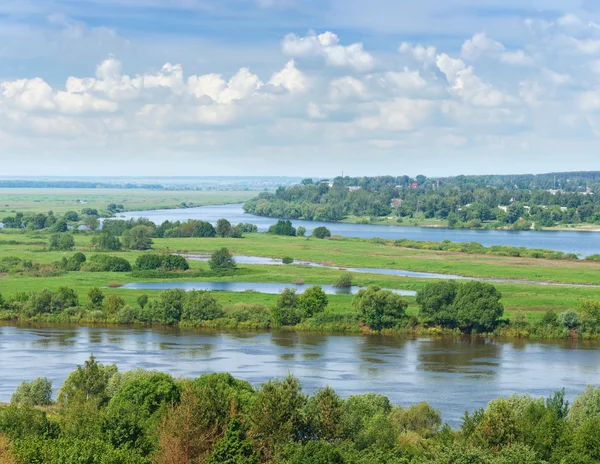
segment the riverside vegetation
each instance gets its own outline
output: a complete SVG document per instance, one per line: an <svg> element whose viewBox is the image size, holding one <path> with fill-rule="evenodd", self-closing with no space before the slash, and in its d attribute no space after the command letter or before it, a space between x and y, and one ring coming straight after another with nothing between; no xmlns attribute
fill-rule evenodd
<svg viewBox="0 0 600 464"><path fill-rule="evenodd" d="M322 229L308 238L287 221L281 221L268 234L257 234L255 226L248 224L232 225L223 218L215 227L206 222L164 223L158 226L144 219L106 221L102 231L57 231L56 224L69 223L70 217L46 214L43 229L21 228L5 229L0 235L0 290L3 295L0 305L2 318L9 320L35 320L48 322L174 324L203 327L258 329L276 328L349 332L372 331L423 333L480 333L525 337L572 337L595 338L600 335L600 287L585 284L600 284L598 265L593 259L586 261L551 251L462 244L332 238ZM301 296L289 290L280 295L190 292L171 290L162 293L119 289L123 283L155 281L223 281L301 283L308 282L314 287ZM525 283L450 282L364 273L347 273L343 269L352 267L405 269L412 271L454 273L470 277L493 279L522 279L580 285L554 287ZM239 254L284 258L285 266L237 265L230 251ZM365 287L358 295L325 295L319 286L325 284L347 287L353 284ZM214 253L209 263L186 260L181 254ZM293 265L299 260L326 263L340 269ZM403 298L383 289L415 290L419 296ZM24 225L27 215L16 215Z"/></svg>
<svg viewBox="0 0 600 464"><path fill-rule="evenodd" d="M520 230L564 227L596 228L600 223L600 172L574 172L534 175L500 176L461 176L445 178L428 178L422 175L415 178L386 176L353 178L337 177L331 181L306 179L299 185L277 189L275 193L265 192L244 204L245 211L256 215L289 219L437 226L471 229L505 229Z"/></svg>
<svg viewBox="0 0 600 464"><path fill-rule="evenodd" d="M206 374L194 379L176 379L162 372L139 370L120 373L115 365L100 365L93 356L66 378L53 402L51 381L42 378L20 384L8 405L0 405L0 462L7 464L58 464L67 463L96 464L166 464L183 463L256 464L263 462L290 464L590 464L600 461L600 388L589 387L569 405L563 390L543 399L525 395L493 400L483 409L466 412L458 429L443 424L441 414L424 402L406 407L391 404L386 396L369 393L342 398L329 386L307 396L296 378L275 379L255 387L226 373Z"/></svg>

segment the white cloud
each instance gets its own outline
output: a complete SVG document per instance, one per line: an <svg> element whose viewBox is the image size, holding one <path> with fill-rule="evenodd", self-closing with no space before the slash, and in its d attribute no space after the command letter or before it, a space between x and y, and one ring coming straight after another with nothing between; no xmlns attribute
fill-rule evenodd
<svg viewBox="0 0 600 464"><path fill-rule="evenodd" d="M420 100L404 98L397 98L392 101L377 104L378 114L374 116L363 117L357 121L358 127L368 130L411 131L426 123L430 117L435 106L433 102L428 100Z"/></svg>
<svg viewBox="0 0 600 464"><path fill-rule="evenodd" d="M471 39L467 39L463 44L461 50L461 58L467 60L475 60L481 57L488 57L496 59L506 64L515 65L529 65L533 64L533 59L522 50L507 51L505 47L502 43L490 39L485 33L477 33Z"/></svg>
<svg viewBox="0 0 600 464"><path fill-rule="evenodd" d="M413 45L407 42L403 42L400 46L398 51L404 54L408 54L412 55L415 60L428 64L434 63L437 53L436 48L432 46L425 46L418 44L413 46Z"/></svg>
<svg viewBox="0 0 600 464"><path fill-rule="evenodd" d="M326 32L317 36L314 32L310 32L306 37L300 37L294 34L289 34L282 40L282 50L286 55L295 57L318 56L323 56L327 64L336 67L347 67L359 72L365 72L370 70L375 66L375 61L372 55L364 51L363 43L356 43L346 46L339 45L339 37L335 34L331 32Z"/></svg>
<svg viewBox="0 0 600 464"><path fill-rule="evenodd" d="M329 94L331 99L336 101L352 99L353 98L363 98L366 94L366 87L362 81L350 76L345 77L333 80L330 84Z"/></svg>
<svg viewBox="0 0 600 464"><path fill-rule="evenodd" d="M436 63L439 70L445 74L451 92L466 102L477 107L496 107L510 102L510 98L490 84L485 82L475 74L471 66L467 67L463 61L459 59L454 59L446 54L442 54L437 57Z"/></svg>
<svg viewBox="0 0 600 464"><path fill-rule="evenodd" d="M385 83L397 89L409 91L413 91L425 88L427 84L425 80L418 71L411 71L409 68L405 67L403 71L399 72L394 71L390 71L385 74L383 79Z"/></svg>
<svg viewBox="0 0 600 464"><path fill-rule="evenodd" d="M281 87L292 93L298 93L307 90L310 84L308 77L296 67L294 60L290 60L282 70L273 74L269 82L272 85L276 87Z"/></svg>

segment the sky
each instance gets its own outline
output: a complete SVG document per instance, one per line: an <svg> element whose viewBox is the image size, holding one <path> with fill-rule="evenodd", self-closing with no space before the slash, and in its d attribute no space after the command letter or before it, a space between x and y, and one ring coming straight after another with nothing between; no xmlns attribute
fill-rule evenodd
<svg viewBox="0 0 600 464"><path fill-rule="evenodd" d="M448 175L600 170L600 2L594 0L335 0L0 0L0 175L183 175L280 175L327 177L335 175Z"/></svg>

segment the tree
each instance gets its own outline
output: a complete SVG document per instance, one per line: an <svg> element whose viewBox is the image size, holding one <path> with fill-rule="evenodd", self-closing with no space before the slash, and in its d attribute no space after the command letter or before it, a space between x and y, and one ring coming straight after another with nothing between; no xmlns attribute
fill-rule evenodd
<svg viewBox="0 0 600 464"><path fill-rule="evenodd" d="M152 238L154 231L151 227L140 225L132 228L133 229L128 230L123 233L123 244L126 248L134 250L147 250L151 248L153 244Z"/></svg>
<svg viewBox="0 0 600 464"><path fill-rule="evenodd" d="M71 373L64 382L58 393L58 401L60 405L65 406L75 401L80 400L84 401L95 400L100 404L107 402L108 398L107 388L110 380L117 371L116 365L104 365L97 363L95 358L92 354L89 359L85 362L83 367L78 366L77 370Z"/></svg>
<svg viewBox="0 0 600 464"><path fill-rule="evenodd" d="M579 317L576 311L572 310L568 310L563 312L558 315L558 321L560 324L568 329L576 329L579 324Z"/></svg>
<svg viewBox="0 0 600 464"><path fill-rule="evenodd" d="M14 393L11 398L11 404L21 405L24 404L29 404L35 406L46 406L52 404L52 382L46 378L38 378L30 382L22 382Z"/></svg>
<svg viewBox="0 0 600 464"><path fill-rule="evenodd" d="M73 211L66 211L63 216L64 220L71 222L76 222L79 220L79 216L77 212Z"/></svg>
<svg viewBox="0 0 600 464"><path fill-rule="evenodd" d="M163 264L163 259L161 255L155 254L144 254L136 257L135 268L137 270L154 270L160 268Z"/></svg>
<svg viewBox="0 0 600 464"><path fill-rule="evenodd" d="M122 248L122 244L118 237L110 235L106 232L102 232L99 236L94 236L92 239L92 244L98 249L103 250L118 251Z"/></svg>
<svg viewBox="0 0 600 464"><path fill-rule="evenodd" d="M220 318L224 315L222 307L215 297L210 292L202 291L192 291L187 294L183 306L183 310L181 319L192 322L208 321Z"/></svg>
<svg viewBox="0 0 600 464"><path fill-rule="evenodd" d="M306 401L306 397L302 394L300 384L294 376L289 376L281 381L269 381L261 386L257 392L251 409L250 418L251 422L250 435L256 442L260 453L266 462L270 462L276 447L300 436L300 432L303 425L302 409Z"/></svg>
<svg viewBox="0 0 600 464"><path fill-rule="evenodd" d="M215 272L232 270L236 268L236 264L235 260L227 248L222 248L212 253L209 263L210 269Z"/></svg>
<svg viewBox="0 0 600 464"><path fill-rule="evenodd" d="M50 250L70 251L75 247L75 242L72 234L64 232L66 233L60 233L52 235L50 239Z"/></svg>
<svg viewBox="0 0 600 464"><path fill-rule="evenodd" d="M183 256L177 255L167 255L164 259L162 264L163 268L167 271L185 271L189 269L189 265L187 261Z"/></svg>
<svg viewBox="0 0 600 464"><path fill-rule="evenodd" d="M186 299L186 292L179 289L170 289L162 292L159 297L151 302L150 307L154 322L171 325L179 322L182 318L184 303Z"/></svg>
<svg viewBox="0 0 600 464"><path fill-rule="evenodd" d="M217 221L216 228L216 232L218 236L223 237L227 237L231 235L232 230L232 226L230 222L226 219L220 219Z"/></svg>
<svg viewBox="0 0 600 464"><path fill-rule="evenodd" d="M268 232L270 234L286 236L296 236L296 229L292 225L292 223L288 220L279 220L277 223L269 227Z"/></svg>
<svg viewBox="0 0 600 464"><path fill-rule="evenodd" d="M304 237L306 233L306 228L302 226L301 226L297 228L297 236Z"/></svg>
<svg viewBox="0 0 600 464"><path fill-rule="evenodd" d="M303 318L309 318L316 314L323 312L326 308L328 304L328 298L321 286L312 286L299 296L298 301L298 307L300 310Z"/></svg>
<svg viewBox="0 0 600 464"><path fill-rule="evenodd" d="M148 297L148 296L144 294L145 295L141 295L137 298L137 302L139 306L142 310L145 308L148 303L149 298Z"/></svg>
<svg viewBox="0 0 600 464"><path fill-rule="evenodd" d="M276 304L271 311L271 316L275 325L280 327L283 326L293 326L302 321L302 312L299 308L299 297L296 293L296 289L285 288L277 299Z"/></svg>
<svg viewBox="0 0 600 464"><path fill-rule="evenodd" d="M230 419L228 427L224 435L215 445L212 453L207 460L207 464L259 464L260 460L255 453L251 442L246 439L247 432L240 419L236 415Z"/></svg>
<svg viewBox="0 0 600 464"><path fill-rule="evenodd" d="M500 300L502 296L500 292L491 284L483 282L474 281L470 281L461 284L457 292L453 305L457 323L465 331L470 332L474 330L478 332L486 332L493 331L497 325L504 312L504 307Z"/></svg>
<svg viewBox="0 0 600 464"><path fill-rule="evenodd" d="M328 228L324 227L325 226L322 226L315 228L312 233L312 236L319 239L323 239L331 237L331 233Z"/></svg>
<svg viewBox="0 0 600 464"><path fill-rule="evenodd" d="M101 309L104 298L104 294L102 292L98 287L93 287L88 293L88 305L93 309Z"/></svg>
<svg viewBox="0 0 600 464"><path fill-rule="evenodd" d="M341 439L343 435L343 400L331 387L326 387L315 394L308 399L305 409L308 421L311 438L322 440L333 441Z"/></svg>
<svg viewBox="0 0 600 464"><path fill-rule="evenodd" d="M428 284L418 291L416 301L420 308L419 314L423 319L432 321L443 326L453 326L456 322L456 317L453 306L459 287L457 281L441 281Z"/></svg>
<svg viewBox="0 0 600 464"><path fill-rule="evenodd" d="M361 289L355 296L353 300L353 304L360 314L361 321L374 330L378 330L394 327L398 322L404 318L408 303L398 295L390 291L383 290L376 286L371 286L367 289Z"/></svg>
<svg viewBox="0 0 600 464"><path fill-rule="evenodd" d="M97 230L100 225L100 222L97 216L91 215L89 216L88 216L84 219L84 223L89 229L93 231Z"/></svg>

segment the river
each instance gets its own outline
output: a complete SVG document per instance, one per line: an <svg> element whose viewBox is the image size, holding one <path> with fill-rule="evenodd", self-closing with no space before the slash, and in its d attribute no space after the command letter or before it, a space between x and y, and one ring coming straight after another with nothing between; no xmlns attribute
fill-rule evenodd
<svg viewBox="0 0 600 464"><path fill-rule="evenodd" d="M334 235L365 238L402 239L439 242L447 239L454 242L477 242L486 246L499 245L556 250L585 256L600 253L600 234L595 232L559 231L509 231L487 230L469 230L400 226L316 222L312 221L293 220L294 227L304 226L309 234L316 227L327 226ZM266 231L270 225L276 223L277 219L267 218L244 213L241 204L208 206L198 208L127 212L120 215L125 218L145 217L160 225L164 220L185 222L190 219L198 219L214 223L221 218L227 218L233 225L241 222L256 224L260 231Z"/></svg>
<svg viewBox="0 0 600 464"><path fill-rule="evenodd" d="M564 387L570 399L583 391L587 384L600 384L599 345L577 341L538 342L471 339L419 339L373 336L348 336L279 332L227 333L148 328L34 327L4 324L0 326L0 401L6 401L21 381L44 376L54 381L55 392L69 373L93 353L101 363L116 363L121 371L137 368L156 369L176 376L195 377L208 372L227 372L257 385L271 378L294 374L302 381L305 391L310 393L329 384L344 397L367 392L386 394L393 403L405 406L426 400L441 411L445 421L456 427L465 410L483 407L492 399L514 393L545 396Z"/></svg>

